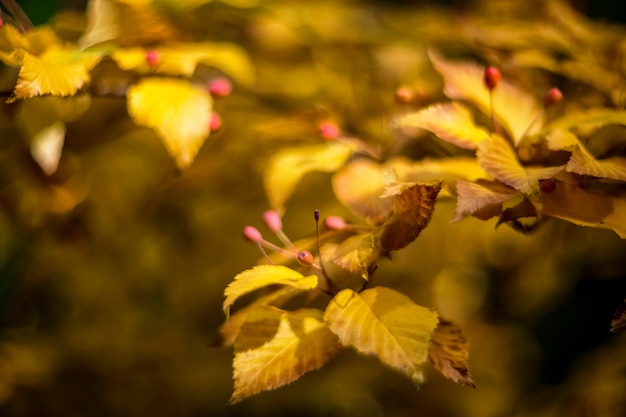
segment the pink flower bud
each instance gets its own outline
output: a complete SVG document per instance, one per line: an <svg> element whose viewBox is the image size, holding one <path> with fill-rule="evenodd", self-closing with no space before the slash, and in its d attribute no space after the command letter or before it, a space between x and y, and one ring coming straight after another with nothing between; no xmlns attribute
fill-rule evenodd
<svg viewBox="0 0 626 417"><path fill-rule="evenodd" d="M232 84L227 78L223 77L217 77L209 82L208 88L208 92L214 97L219 98L225 97L231 94L232 90Z"/></svg>
<svg viewBox="0 0 626 417"><path fill-rule="evenodd" d="M276 232L280 231L282 228L282 221L279 215L276 211L272 210L268 210L263 213L263 219L266 224L271 231Z"/></svg>
<svg viewBox="0 0 626 417"><path fill-rule="evenodd" d="M484 82L486 86L489 90L493 90L498 84L500 80L501 76L500 72L497 68L493 67L486 67L484 74Z"/></svg>
<svg viewBox="0 0 626 417"><path fill-rule="evenodd" d="M335 139L340 136L340 131L339 127L335 124L331 122L322 122L318 127L320 135L325 139Z"/></svg>
<svg viewBox="0 0 626 417"><path fill-rule="evenodd" d="M213 132L218 131L222 126L222 120L220 116L216 112L212 112L210 121L209 126L209 127L212 133Z"/></svg>
<svg viewBox="0 0 626 417"><path fill-rule="evenodd" d="M547 91L547 92L544 97L544 105L545 107L549 107L559 102L563 99L563 94L558 88L554 87Z"/></svg>
<svg viewBox="0 0 626 417"><path fill-rule="evenodd" d="M152 67L154 67L160 64L161 62L161 54L156 50L150 50L146 51L145 59L148 65Z"/></svg>
<svg viewBox="0 0 626 417"><path fill-rule="evenodd" d="M249 240L253 242L259 242L263 240L263 238L260 232L255 228L251 226L246 226L244 229L243 234L246 239Z"/></svg>
<svg viewBox="0 0 626 417"><path fill-rule="evenodd" d="M416 93L412 88L405 86L401 86L396 89L395 94L395 99L397 103L403 104L407 104L412 102L416 97Z"/></svg>
<svg viewBox="0 0 626 417"><path fill-rule="evenodd" d="M347 224L344 219L338 216L329 216L325 218L324 223L326 227L327 228L331 230L344 230L347 226Z"/></svg>

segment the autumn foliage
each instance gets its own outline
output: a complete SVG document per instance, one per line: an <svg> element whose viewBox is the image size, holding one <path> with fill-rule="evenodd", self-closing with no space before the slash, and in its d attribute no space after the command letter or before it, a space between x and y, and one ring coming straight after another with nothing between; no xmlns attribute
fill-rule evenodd
<svg viewBox="0 0 626 417"><path fill-rule="evenodd" d="M313 408L313 415L414 415L418 406L428 415L456 416L537 415L624 415L624 358L626 218L626 29L586 19L566 2L480 1L460 11L371 2L220 0L91 0L84 11L60 11L49 24L33 26L15 1L4 1L0 34L1 81L6 93L0 121L1 146L0 229L6 231L1 261L7 280L0 287L3 338L0 343L0 403L13 415L84 415L87 404L67 405L73 391L91 394L105 415L285 415ZM568 334L594 334L594 342L558 340L556 328ZM551 394L550 366L558 367L558 399L542 403ZM553 323L553 315L571 299L579 303ZM578 294L580 284L603 289L601 294ZM585 385L589 392L571 403ZM67 392L54 384L67 380Z"/></svg>

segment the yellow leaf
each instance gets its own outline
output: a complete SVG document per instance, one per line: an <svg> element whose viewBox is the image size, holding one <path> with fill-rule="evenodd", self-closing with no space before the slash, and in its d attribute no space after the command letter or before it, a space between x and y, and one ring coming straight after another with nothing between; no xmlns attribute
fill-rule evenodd
<svg viewBox="0 0 626 417"><path fill-rule="evenodd" d="M538 168L532 167L525 167L521 165L512 147L501 137L495 134L490 138L480 143L477 153L477 157L480 165L483 169L493 177L503 183L520 191L525 194L534 194L538 193L539 187L539 180L553 177L554 175L563 170L563 166Z"/></svg>
<svg viewBox="0 0 626 417"><path fill-rule="evenodd" d="M429 56L436 70L443 76L445 85L444 92L451 99L467 100L476 106L486 115L491 115L490 95L489 91L483 83L484 68L474 63L468 62L449 62L436 53L431 52ZM517 145L541 109L534 98L505 80L501 80L492 93L493 103L493 113L500 124L510 133ZM530 128L528 135L538 131L542 125L541 120L537 120Z"/></svg>
<svg viewBox="0 0 626 417"><path fill-rule="evenodd" d="M303 176L311 172L333 172L339 169L352 154L355 146L335 141L318 145L296 148L283 149L275 154L268 163L264 180L265 188L272 208L280 212L284 211L283 205L291 195Z"/></svg>
<svg viewBox="0 0 626 417"><path fill-rule="evenodd" d="M483 128L476 125L470 112L466 107L461 104L456 102L434 105L420 111L401 116L398 120L394 122L394 126L403 127L416 127L428 130L433 133L441 139L445 141L465 149L475 149L478 144L489 137L489 133Z"/></svg>
<svg viewBox="0 0 626 417"><path fill-rule="evenodd" d="M436 199L441 187L441 183L431 184L423 184L408 183L404 184L400 184L394 187L388 187L381 197L393 195L394 211L394 215L384 226L381 237L381 248L386 251L402 249L418 237L421 232L429 223L433 212Z"/></svg>
<svg viewBox="0 0 626 417"><path fill-rule="evenodd" d="M143 80L130 88L127 95L129 114L137 124L155 129L168 151L175 159L178 166L183 169L191 164L210 132L210 121L212 110L212 100L209 94L201 88L193 85L186 80L150 78Z"/></svg>
<svg viewBox="0 0 626 417"><path fill-rule="evenodd" d="M61 42L54 32L48 26L44 26L33 28L22 35L13 25L5 24L0 29L0 60L6 64L12 66L21 66L23 62L25 53L29 53L33 55L40 55L47 49L53 46L58 46Z"/></svg>
<svg viewBox="0 0 626 417"><path fill-rule="evenodd" d="M626 158L619 156L610 157L602 159L596 159L593 154L586 149L577 136L570 132L562 129L556 129L547 136L546 140L550 149L555 150L566 150L572 152L565 169L569 172L573 172L582 175L588 175L603 178L626 181Z"/></svg>
<svg viewBox="0 0 626 417"><path fill-rule="evenodd" d="M122 70L134 70L141 73L151 73L171 75L183 75L190 78L194 73L198 64L203 63L217 68L227 73L241 82L249 84L253 81L254 77L252 66L245 51L233 44L223 43L201 42L197 43L188 43L170 44L153 48L159 55L159 62L157 66L149 66L146 60L147 49L138 47L115 50L110 56Z"/></svg>
<svg viewBox="0 0 626 417"><path fill-rule="evenodd" d="M31 154L34 160L38 163L42 170L47 175L52 175L57 169L61 156L66 131L65 126L62 121L57 122L43 129L33 137L30 147Z"/></svg>
<svg viewBox="0 0 626 417"><path fill-rule="evenodd" d="M477 211L489 205L500 204L516 196L520 193L499 183L476 183L463 180L457 180L457 201L455 215L451 222L456 222Z"/></svg>
<svg viewBox="0 0 626 417"><path fill-rule="evenodd" d="M460 327L446 320L441 319L433 334L428 354L428 359L430 364L448 378L460 384L475 388L475 384L469 372L468 365L469 354L468 347L468 343L462 332Z"/></svg>
<svg viewBox="0 0 626 417"><path fill-rule="evenodd" d="M429 345L433 332L438 322L437 314L431 310L413 303L407 296L388 288L377 287L358 293L348 288L339 292L327 306L324 318L331 330L336 334L343 345L352 346L361 353L375 355L385 364L405 374L419 385L423 380L422 365L427 361Z"/></svg>
<svg viewBox="0 0 626 417"><path fill-rule="evenodd" d="M340 202L354 213L372 223L377 225L382 223L390 216L392 209L392 200L389 198L379 198L385 187L384 174L386 168L371 160L367 159L359 159L350 163L333 175L332 182L333 191Z"/></svg>
<svg viewBox="0 0 626 417"><path fill-rule="evenodd" d="M596 193L586 191L577 184L559 181L555 181L555 189L550 193L543 193L539 198L542 214L569 221L575 224L586 226L608 228L612 229L622 238L626 238L626 194L623 193L615 196Z"/></svg>
<svg viewBox="0 0 626 417"><path fill-rule="evenodd" d="M575 113L569 112L564 116L553 121L546 127L546 130L570 129L577 128L575 129L585 128L596 129L602 126L613 124L626 125L626 111L607 108L592 108L583 112Z"/></svg>
<svg viewBox="0 0 626 417"><path fill-rule="evenodd" d="M378 251L374 251L374 241L371 233L367 232L365 233L359 233L346 239L339 244L333 245L325 245L325 249L323 254L325 258L347 270L354 273L359 273L363 279L368 279L368 268L372 260L376 258Z"/></svg>
<svg viewBox="0 0 626 417"><path fill-rule="evenodd" d="M75 50L52 47L39 57L26 52L14 92L14 98L29 98L44 94L49 94L59 96L72 96L90 79L89 72L102 58L98 53L80 53Z"/></svg>
<svg viewBox="0 0 626 417"><path fill-rule="evenodd" d="M336 356L342 348L336 337L322 320L322 311L315 309L303 309L289 312L276 309L269 309L258 318L252 317L244 324L237 340L235 357L233 362L234 374L234 390L229 403L236 403L245 398L263 391L271 390L293 382L305 373L320 368ZM251 340L240 341L249 337Z"/></svg>
<svg viewBox="0 0 626 417"><path fill-rule="evenodd" d="M176 12L183 12L188 11L201 6L212 2L214 0L149 0L154 2L155 4L164 8L172 10Z"/></svg>
<svg viewBox="0 0 626 417"><path fill-rule="evenodd" d="M259 265L237 275L225 290L225 294L226 298L223 304L223 310L228 316L230 306L234 303L236 299L245 294L263 287L274 284L288 285L295 288L304 289L311 289L316 287L318 283L318 277L314 275L305 276L296 271L281 265Z"/></svg>

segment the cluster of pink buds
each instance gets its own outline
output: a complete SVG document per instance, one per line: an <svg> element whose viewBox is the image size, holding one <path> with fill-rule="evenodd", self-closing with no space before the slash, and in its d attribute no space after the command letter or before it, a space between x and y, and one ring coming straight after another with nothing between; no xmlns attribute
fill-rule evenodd
<svg viewBox="0 0 626 417"><path fill-rule="evenodd" d="M291 240L286 235L283 230L282 221L279 214L273 210L268 210L263 213L263 219L266 225L277 237L281 241L285 247L278 246L264 239L260 231L252 226L245 226L243 234L246 239L257 244L261 252L267 260L272 263L264 248L266 248L285 255L289 257L297 260L300 265L305 266L312 266L320 270L321 267L315 263L313 255L307 250L299 250Z"/></svg>

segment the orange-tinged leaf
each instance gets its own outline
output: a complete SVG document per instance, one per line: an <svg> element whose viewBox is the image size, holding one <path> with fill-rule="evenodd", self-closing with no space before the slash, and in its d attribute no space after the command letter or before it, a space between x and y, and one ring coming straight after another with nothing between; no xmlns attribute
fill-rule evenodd
<svg viewBox="0 0 626 417"><path fill-rule="evenodd" d="M388 187L382 197L386 196L393 195L394 210L394 214L390 220L383 226L383 231L381 237L381 248L386 251L401 249L416 239L421 232L429 223L433 212L436 199L441 187L441 183L431 184L410 184L400 184L394 187Z"/></svg>
<svg viewBox="0 0 626 417"><path fill-rule="evenodd" d="M451 222L457 222L464 218L489 205L500 204L516 196L519 192L503 185L499 183L491 182L482 182L476 183L463 180L457 180L457 203L454 217Z"/></svg>
<svg viewBox="0 0 626 417"><path fill-rule="evenodd" d="M468 349L469 345L460 327L447 320L440 319L439 323L435 329L432 337L428 354L428 360L431 365L445 376L453 381L469 387L475 388L475 384L469 372L468 365L469 353Z"/></svg>
<svg viewBox="0 0 626 417"><path fill-rule="evenodd" d="M475 149L480 142L489 138L489 133L483 128L476 125L470 112L466 107L457 102L442 104L437 104L416 112L401 116L394 124L394 126L405 127L409 126L421 128L430 131L443 140L453 144L462 148L471 149Z"/></svg>
<svg viewBox="0 0 626 417"><path fill-rule="evenodd" d="M128 99L128 113L137 124L155 129L168 151L175 159L178 166L183 169L191 164L210 132L209 124L212 111L212 100L209 94L201 87L195 86L184 80L152 78L143 80L130 88L127 95Z"/></svg>
<svg viewBox="0 0 626 417"><path fill-rule="evenodd" d="M323 257L351 272L360 274L363 279L368 279L368 267L373 259L376 257L378 251L375 250L374 239L369 231L364 233L359 233L346 239L338 244L328 244L324 246Z"/></svg>
<svg viewBox="0 0 626 417"><path fill-rule="evenodd" d="M351 145L336 141L318 145L295 148L284 149L276 153L268 162L264 179L265 188L272 208L280 212L284 211L283 205L290 196L304 175L313 172L334 172L342 166L352 154L355 148Z"/></svg>
<svg viewBox="0 0 626 417"><path fill-rule="evenodd" d="M602 159L596 159L593 154L586 149L577 136L570 132L562 129L556 129L547 136L546 140L550 149L555 150L564 150L572 152L565 169L569 172L573 172L582 175L588 175L603 178L626 181L626 158L619 156L610 157Z"/></svg>
<svg viewBox="0 0 626 417"><path fill-rule="evenodd" d="M434 330L438 322L437 314L429 309L416 304L404 295L391 289L383 287L377 287L358 293L348 288L339 292L328 305L324 314L324 319L343 345L352 347L364 354L375 355L385 364L405 374L418 385L423 381L422 365L427 361L429 345Z"/></svg>
<svg viewBox="0 0 626 417"><path fill-rule="evenodd" d="M488 89L483 85L484 68L472 62L452 62L446 60L438 54L431 52L429 56L436 70L443 76L445 85L444 92L451 99L467 100L476 106L486 115L491 115L491 107ZM520 141L540 110L538 102L530 95L503 79L492 92L493 104L493 113L500 124L510 132L516 144ZM530 128L528 135L538 131L542 124L538 119Z"/></svg>
<svg viewBox="0 0 626 417"><path fill-rule="evenodd" d="M238 339L246 338L251 330L252 344L241 342L242 346L253 346L266 339L267 341L260 346L238 351L233 361L234 375L234 390L229 403L235 403L260 392L274 389L293 382L305 373L320 368L335 357L342 349L336 337L322 320L322 311L315 309L303 309L289 312L274 309L272 313L265 314L260 321L253 319L244 325Z"/></svg>
<svg viewBox="0 0 626 417"><path fill-rule="evenodd" d="M539 192L539 179L551 178L559 172L563 170L562 166L537 168L533 167L525 167L521 165L513 149L506 140L499 136L494 134L491 138L480 143L478 147L477 156L480 166L488 173L496 179L507 185L516 189L525 194L535 194Z"/></svg>
<svg viewBox="0 0 626 417"><path fill-rule="evenodd" d="M304 289L311 289L316 287L318 283L318 277L314 275L305 276L296 271L281 265L258 265L237 275L225 290L225 294L226 298L223 304L224 311L228 316L230 306L234 303L236 299L245 294L255 290L269 285L276 284L287 285L295 288Z"/></svg>
<svg viewBox="0 0 626 417"><path fill-rule="evenodd" d="M390 215L392 210L392 202L391 198L379 198L384 190L385 183L384 178L385 167L369 159L359 159L352 162L333 175L332 182L333 191L340 202L354 213L364 218L373 224L380 224L386 220Z"/></svg>
<svg viewBox="0 0 626 417"><path fill-rule="evenodd" d="M73 96L90 79L89 72L101 59L100 53L81 53L71 49L64 49L52 47L40 56L36 56L25 52L23 63L14 92L14 98L29 98L45 94L60 96Z"/></svg>
<svg viewBox="0 0 626 417"><path fill-rule="evenodd" d="M608 195L591 192L584 190L577 184L559 181L555 181L555 189L549 193L544 193L538 198L541 205L541 212L545 215L556 217L579 225L595 227L609 228L613 230L622 238L626 238L626 194L614 195Z"/></svg>

